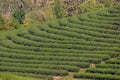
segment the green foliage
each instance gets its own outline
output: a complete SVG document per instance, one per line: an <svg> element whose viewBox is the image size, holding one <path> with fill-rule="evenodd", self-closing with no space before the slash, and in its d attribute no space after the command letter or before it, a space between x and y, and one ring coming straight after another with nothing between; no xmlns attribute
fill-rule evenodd
<svg viewBox="0 0 120 80"><path fill-rule="evenodd" d="M29 28L22 28L12 31L9 32L0 37L0 71L5 72L12 72L23 76L27 76L39 78L45 78L43 79L53 80L51 76L65 76L69 74L69 72L76 72L80 70L78 69L85 68L82 73L76 73L73 77L80 78L96 80L119 80L120 70L115 69L120 67L120 59L119 55L120 49L120 35L120 31L118 30L119 26L120 19L119 18L120 7L114 7L109 9L103 9L108 12L101 12L100 10L95 12L89 12L85 14L75 16L56 20L57 21L49 21L45 23L41 24L34 24ZM103 64L107 64L105 65L94 66L102 62ZM115 64L119 65L117 66L113 65ZM94 69L90 67L95 67ZM112 58L116 58L116 60L114 59ZM15 80L17 79L12 79ZM49 79L48 78L49 75Z"/></svg>
<svg viewBox="0 0 120 80"><path fill-rule="evenodd" d="M105 7L112 7L113 5L113 0L105 0Z"/></svg>
<svg viewBox="0 0 120 80"><path fill-rule="evenodd" d="M77 78L87 79L98 80L119 80L120 78L120 76L108 74L104 74L94 73L81 73L83 72L74 74L74 77Z"/></svg>
<svg viewBox="0 0 120 80"><path fill-rule="evenodd" d="M0 30L4 28L3 27L5 23L5 22L4 18L0 15Z"/></svg>
<svg viewBox="0 0 120 80"><path fill-rule="evenodd" d="M34 10L36 11L32 11L25 15L25 18L24 23L33 23L42 22L47 20L47 17L44 11L40 10L42 11L38 10Z"/></svg>
<svg viewBox="0 0 120 80"><path fill-rule="evenodd" d="M15 11L14 12L12 16L17 20L19 20L17 21L21 24L23 24L23 22L25 18L25 13L24 9L18 9Z"/></svg>
<svg viewBox="0 0 120 80"><path fill-rule="evenodd" d="M57 18L60 18L64 17L64 13L63 6L60 0L55 0L54 8L55 14Z"/></svg>
<svg viewBox="0 0 120 80"><path fill-rule="evenodd" d="M5 22L4 18L0 15L0 24L4 24Z"/></svg>
<svg viewBox="0 0 120 80"><path fill-rule="evenodd" d="M13 18L11 18L7 21L9 22L5 22L9 24L7 25L10 26L12 28L16 29L20 27L21 26L17 20Z"/></svg>
<svg viewBox="0 0 120 80"><path fill-rule="evenodd" d="M90 68L86 70L86 72L95 73L108 74L113 74L111 75L119 74L120 72L120 70L115 69L111 69L107 68L108 69L104 68Z"/></svg>
<svg viewBox="0 0 120 80"><path fill-rule="evenodd" d="M79 10L80 13L83 12L81 13L86 12L98 10L104 7L104 5L100 3L97 2L97 0L85 0L81 5L80 3Z"/></svg>
<svg viewBox="0 0 120 80"><path fill-rule="evenodd" d="M38 80L36 79L30 78L18 76L14 74L6 73L0 73L0 80Z"/></svg>
<svg viewBox="0 0 120 80"><path fill-rule="evenodd" d="M16 29L20 27L21 26L17 20L13 18L8 18L10 19L4 19L4 24L0 24L1 26L2 31L3 30L7 30Z"/></svg>
<svg viewBox="0 0 120 80"><path fill-rule="evenodd" d="M98 68L107 68L116 69L120 69L120 65L117 64L117 61L116 64L99 64L95 66ZM114 63L116 62L114 61L113 61ZM120 61L120 60L119 59L119 61Z"/></svg>
<svg viewBox="0 0 120 80"><path fill-rule="evenodd" d="M7 32L6 30L0 30L0 36L1 36Z"/></svg>
<svg viewBox="0 0 120 80"><path fill-rule="evenodd" d="M46 4L44 8L45 8L42 12L41 10L42 16L42 18L44 18L43 22L44 21L57 19L56 18L56 16L54 11L53 4L52 6L49 2L47 3Z"/></svg>
<svg viewBox="0 0 120 80"><path fill-rule="evenodd" d="M68 72L63 70L54 70L50 69L38 68L26 68L22 67L24 68L18 67L14 67L4 66L0 66L0 70L4 72L5 71L7 71L12 72L12 71L16 72L27 73L39 74L44 75L53 75L60 76L64 76L68 75Z"/></svg>

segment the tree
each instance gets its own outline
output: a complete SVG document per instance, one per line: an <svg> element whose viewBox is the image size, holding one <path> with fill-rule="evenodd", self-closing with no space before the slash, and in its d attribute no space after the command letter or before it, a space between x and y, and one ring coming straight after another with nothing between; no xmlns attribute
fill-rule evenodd
<svg viewBox="0 0 120 80"><path fill-rule="evenodd" d="M60 18L64 17L64 13L63 6L60 0L54 0L55 4L54 2L54 9L56 17L56 18Z"/></svg>
<svg viewBox="0 0 120 80"><path fill-rule="evenodd" d="M25 18L25 13L24 9L18 9L15 11L14 12L12 16L17 20L19 20L17 21L21 24L23 24L23 22Z"/></svg>

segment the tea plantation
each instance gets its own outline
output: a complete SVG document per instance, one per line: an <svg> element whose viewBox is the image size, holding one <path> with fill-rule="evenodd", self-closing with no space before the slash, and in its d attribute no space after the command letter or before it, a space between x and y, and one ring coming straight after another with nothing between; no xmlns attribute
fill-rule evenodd
<svg viewBox="0 0 120 80"><path fill-rule="evenodd" d="M41 24L35 24L28 28L22 28L17 30L11 31L0 37L0 72L9 72L14 73L17 75L30 77L35 78L39 78L45 80L53 80L54 75L55 76L66 76L70 74L71 73L73 74L74 78L82 79L103 80L120 80L120 6L115 6L115 7L108 9L100 10L95 12L91 12L66 18L60 19L55 21L51 21Z"/></svg>

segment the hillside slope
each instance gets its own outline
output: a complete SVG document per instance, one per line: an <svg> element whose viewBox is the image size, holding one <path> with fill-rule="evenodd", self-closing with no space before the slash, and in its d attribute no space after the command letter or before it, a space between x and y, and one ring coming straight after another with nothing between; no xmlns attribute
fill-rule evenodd
<svg viewBox="0 0 120 80"><path fill-rule="evenodd" d="M29 28L25 28L17 30L11 31L6 34L0 38L0 71L3 72L9 72L17 74L22 76L26 76L44 79L53 80L53 76L65 76L71 73L72 72L75 78L91 79L100 80L120 80L120 26L120 6L116 6L116 7L95 12L92 12L67 18L56 20L58 21L51 21L41 25L39 24L33 25L33 26Z"/></svg>
<svg viewBox="0 0 120 80"><path fill-rule="evenodd" d="M30 78L17 76L15 74L5 73L0 73L0 80L38 80L36 79Z"/></svg>

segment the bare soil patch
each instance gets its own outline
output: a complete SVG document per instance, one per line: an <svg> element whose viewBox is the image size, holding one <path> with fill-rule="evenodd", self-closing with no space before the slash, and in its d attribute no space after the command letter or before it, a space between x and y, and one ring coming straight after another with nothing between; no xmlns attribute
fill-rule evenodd
<svg viewBox="0 0 120 80"><path fill-rule="evenodd" d="M62 76L55 76L54 75L53 80L59 80L64 77Z"/></svg>
<svg viewBox="0 0 120 80"><path fill-rule="evenodd" d="M90 64L90 68L95 68L97 66L94 64Z"/></svg>

